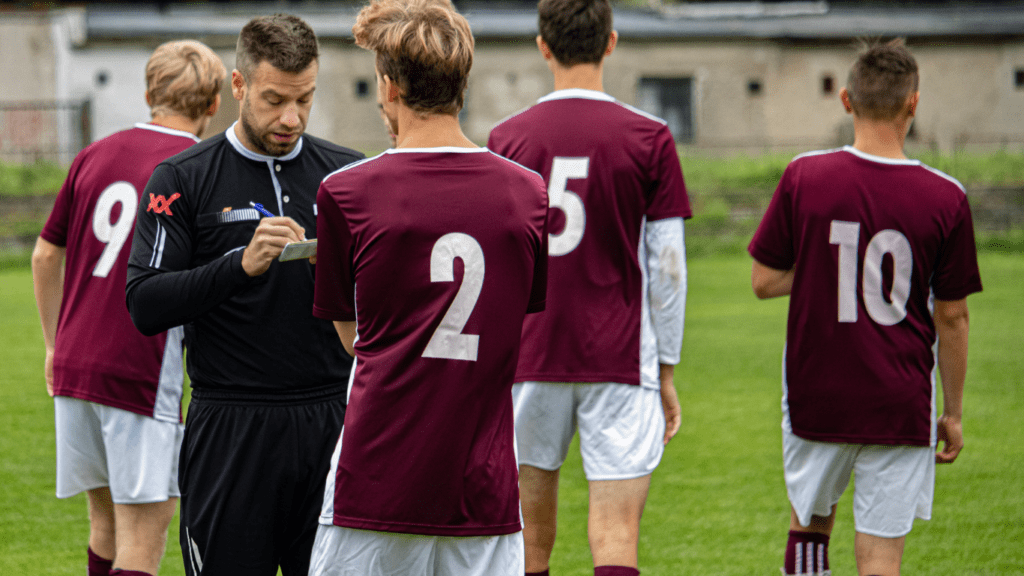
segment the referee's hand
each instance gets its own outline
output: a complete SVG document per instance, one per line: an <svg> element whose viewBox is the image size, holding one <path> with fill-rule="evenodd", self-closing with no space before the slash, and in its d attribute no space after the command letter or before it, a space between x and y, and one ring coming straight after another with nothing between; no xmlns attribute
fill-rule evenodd
<svg viewBox="0 0 1024 576"><path fill-rule="evenodd" d="M251 278L262 274L268 270L271 262L280 255L286 244L305 240L304 229L300 226L290 217L268 217L261 220L249 244L244 251L242 259L242 267Z"/></svg>

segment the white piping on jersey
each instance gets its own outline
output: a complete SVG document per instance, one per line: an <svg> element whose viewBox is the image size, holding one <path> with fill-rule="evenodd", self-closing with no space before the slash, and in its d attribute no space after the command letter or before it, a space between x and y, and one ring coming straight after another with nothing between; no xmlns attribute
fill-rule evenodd
<svg viewBox="0 0 1024 576"><path fill-rule="evenodd" d="M236 151L244 157L252 160L266 163L274 188L278 206L278 215L284 215L282 196L282 189L275 170L275 163L283 161L288 161L297 157L301 151L305 139L300 135L294 149L286 155L278 157L270 156L259 154L250 150L243 145L238 138L235 132L235 127L238 123L237 119L226 131L226 137Z"/></svg>
<svg viewBox="0 0 1024 576"><path fill-rule="evenodd" d="M177 326L167 331L165 344L154 407L153 419L177 424L180 420L180 410L184 379L183 368L183 327Z"/></svg>
<svg viewBox="0 0 1024 576"><path fill-rule="evenodd" d="M136 128L144 129L171 135L179 136L189 138L198 143L201 141L195 134L188 132L165 127L153 124L145 123L134 123Z"/></svg>
<svg viewBox="0 0 1024 576"><path fill-rule="evenodd" d="M346 165L330 173L323 178L321 184L334 175L356 167L371 161L379 158L383 156L383 153L370 158L366 158Z"/></svg>
<svg viewBox="0 0 1024 576"><path fill-rule="evenodd" d="M842 151L845 149L843 148L832 148L834 149L818 150L805 152L797 155L790 161L795 161L802 158L807 157L830 154Z"/></svg>
<svg viewBox="0 0 1024 576"><path fill-rule="evenodd" d="M847 145L840 148L825 150L807 152L796 156L793 161L808 156L813 156L826 154L843 151L850 153L860 158L870 161L888 165L903 166L919 166L956 185L962 192L966 193L965 187L955 178L916 159L895 159L878 156L866 153L857 149L850 145Z"/></svg>
<svg viewBox="0 0 1024 576"><path fill-rule="evenodd" d="M542 175L532 169L522 165L515 161L500 155L492 151L488 150L492 155L506 162L508 162L518 167L528 171L535 174L543 179Z"/></svg>
<svg viewBox="0 0 1024 576"><path fill-rule="evenodd" d="M154 240L154 244L152 249L152 253L149 265L151 268L160 269L166 238L166 231L158 221L157 223L157 228Z"/></svg>
<svg viewBox="0 0 1024 576"><path fill-rule="evenodd" d="M241 250L243 250L247 247L244 245L232 249L226 252L225 252L223 256L227 256L228 255Z"/></svg>
<svg viewBox="0 0 1024 576"><path fill-rule="evenodd" d="M384 151L383 154L418 153L481 153L489 150L485 148L481 147L470 148L453 146L439 146L441 147L418 148L391 148Z"/></svg>
<svg viewBox="0 0 1024 576"><path fill-rule="evenodd" d="M583 99L608 102L613 103L643 117L659 123L663 125L667 125L667 121L654 115L630 105L626 104L603 92L584 89L573 88L560 90L551 93L541 98L537 102L538 104L550 101L566 99Z"/></svg>

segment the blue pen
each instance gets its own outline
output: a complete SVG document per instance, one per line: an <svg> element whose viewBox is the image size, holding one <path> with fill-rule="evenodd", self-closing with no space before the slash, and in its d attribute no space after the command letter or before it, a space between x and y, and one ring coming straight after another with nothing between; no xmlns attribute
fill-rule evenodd
<svg viewBox="0 0 1024 576"><path fill-rule="evenodd" d="M263 215L267 217L275 217L275 215L267 210L263 205L259 203L255 203L250 201L250 205Z"/></svg>

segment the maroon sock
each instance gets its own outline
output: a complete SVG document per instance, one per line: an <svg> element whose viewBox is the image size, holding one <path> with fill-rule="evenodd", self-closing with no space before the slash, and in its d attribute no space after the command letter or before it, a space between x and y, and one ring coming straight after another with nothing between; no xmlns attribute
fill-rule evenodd
<svg viewBox="0 0 1024 576"><path fill-rule="evenodd" d="M787 575L819 573L829 569L828 552L829 535L811 532L789 531L789 535L786 548L784 570Z"/></svg>
<svg viewBox="0 0 1024 576"><path fill-rule="evenodd" d="M538 572L527 572L526 571L525 576L549 576L549 569L545 569L545 570Z"/></svg>
<svg viewBox="0 0 1024 576"><path fill-rule="evenodd" d="M88 576L108 576L109 573L112 567L112 559L105 559L99 556L89 547L88 550L88 565L87 572Z"/></svg>
<svg viewBox="0 0 1024 576"><path fill-rule="evenodd" d="M109 576L155 576L145 572L132 570L114 569L109 572Z"/></svg>
<svg viewBox="0 0 1024 576"><path fill-rule="evenodd" d="M594 568L594 576L639 576L640 572L638 569L624 566L614 566L607 565L603 566L598 566Z"/></svg>

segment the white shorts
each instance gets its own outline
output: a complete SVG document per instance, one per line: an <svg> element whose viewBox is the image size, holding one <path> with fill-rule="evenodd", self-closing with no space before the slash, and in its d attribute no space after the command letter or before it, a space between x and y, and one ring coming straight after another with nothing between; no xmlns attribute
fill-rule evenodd
<svg viewBox="0 0 1024 576"><path fill-rule="evenodd" d="M109 487L114 504L137 504L161 502L180 495L177 479L179 455L184 428L180 423L161 421L121 409L69 397L59 396L54 398L56 433L56 494L58 498L67 498L91 489Z"/></svg>
<svg viewBox="0 0 1024 576"><path fill-rule="evenodd" d="M556 383L524 382L513 386L514 414L519 463L550 471L559 469L564 462L575 430L579 428L581 452L585 474L589 481L621 480L637 478L651 474L658 465L664 451L663 439L665 427L665 419L659 391L631 385L612 383Z"/></svg>
<svg viewBox="0 0 1024 576"><path fill-rule="evenodd" d="M522 576L525 569L523 532L497 536L459 537L416 535L362 530L319 524L310 561L309 576Z"/></svg>
<svg viewBox="0 0 1024 576"><path fill-rule="evenodd" d="M930 519L934 491L935 459L933 448L916 446L892 446L828 443L805 440L783 429L783 449L785 480L790 501L801 525L808 526L812 515L828 517L849 483L852 474L856 477L853 503L856 532L885 538L898 538L910 533L915 518Z"/></svg>

